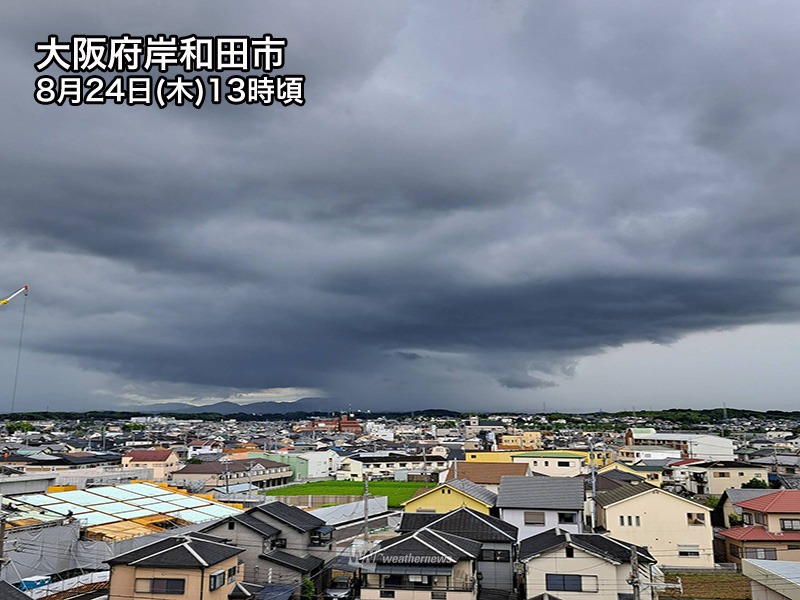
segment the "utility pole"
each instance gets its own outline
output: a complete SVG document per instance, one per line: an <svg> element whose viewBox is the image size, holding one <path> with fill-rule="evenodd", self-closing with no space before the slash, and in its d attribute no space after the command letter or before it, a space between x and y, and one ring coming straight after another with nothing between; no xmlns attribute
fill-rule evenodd
<svg viewBox="0 0 800 600"><path fill-rule="evenodd" d="M631 567L631 573L627 580L627 582L633 587L633 600L641 600L640 587L638 556L638 548L635 544L631 544L631 555L630 559Z"/></svg>
<svg viewBox="0 0 800 600"><path fill-rule="evenodd" d="M596 497L597 491L596 466L593 436L590 436L589 440L591 479L592 507L592 533L594 533L597 522L597 506Z"/></svg>
<svg viewBox="0 0 800 600"><path fill-rule="evenodd" d="M364 532L363 534L365 545L364 551L366 552L368 543L370 542L369 535L369 510L368 506L369 492L369 475L365 473L363 474L364 490L363 502L364 504L364 510L363 514L364 520Z"/></svg>

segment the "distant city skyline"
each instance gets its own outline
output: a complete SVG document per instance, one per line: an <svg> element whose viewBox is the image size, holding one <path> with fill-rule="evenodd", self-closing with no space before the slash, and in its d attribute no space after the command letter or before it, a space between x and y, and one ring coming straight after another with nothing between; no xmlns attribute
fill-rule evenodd
<svg viewBox="0 0 800 600"><path fill-rule="evenodd" d="M115 4L98 11L95 3L33 1L0 7L0 59L6 79L0 109L3 132L0 166L0 298L30 284L15 410L123 409L160 402L291 401L306 397L344 398L360 410L425 409L589 412L670 407L792 409L800 405L800 214L798 170L800 15L792 3L753 4L720 0L630 4L621 0L540 2L192 2ZM305 104L154 106L36 104L37 77L66 75L56 66L38 73L36 44L79 36L238 36L286 38L285 63L269 76L305 75ZM19 296L0 309L0 413L10 409L23 304Z"/></svg>

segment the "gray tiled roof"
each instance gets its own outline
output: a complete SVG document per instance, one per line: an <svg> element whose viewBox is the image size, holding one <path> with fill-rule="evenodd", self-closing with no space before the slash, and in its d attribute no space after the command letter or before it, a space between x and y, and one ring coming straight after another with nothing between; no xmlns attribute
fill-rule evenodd
<svg viewBox="0 0 800 600"><path fill-rule="evenodd" d="M10 584L4 581L0 581L0 597L4 600L30 600L30 597L17 589Z"/></svg>
<svg viewBox="0 0 800 600"><path fill-rule="evenodd" d="M266 537L274 536L280 533L280 530L246 513L233 516L229 518L241 523Z"/></svg>
<svg viewBox="0 0 800 600"><path fill-rule="evenodd" d="M774 493L775 489L748 489L732 488L724 491L724 493L729 501L734 505L734 511L738 514L742 514L742 508L736 505L737 503L742 502L768 494Z"/></svg>
<svg viewBox="0 0 800 600"><path fill-rule="evenodd" d="M468 558L477 559L482 543L447 533L425 529L383 541L378 548L366 557L377 563L388 562L393 562L392 557L405 556L425 557L429 556L439 558L443 564L455 564L458 560Z"/></svg>
<svg viewBox="0 0 800 600"><path fill-rule="evenodd" d="M614 489L601 492L597 494L596 499L597 504L604 507L629 498L648 492L657 488L644 482L627 484Z"/></svg>
<svg viewBox="0 0 800 600"><path fill-rule="evenodd" d="M404 512L401 516L401 521L397 531L401 533L406 533L416 531L425 528L426 526L442 517L441 513L418 513Z"/></svg>
<svg viewBox="0 0 800 600"><path fill-rule="evenodd" d="M495 506L497 501L497 494L468 480L460 479L453 479L446 482L449 486L466 494L491 506Z"/></svg>
<svg viewBox="0 0 800 600"><path fill-rule="evenodd" d="M309 555L302 557L297 556L279 549L275 549L266 554L259 555L263 558L270 561L303 573L310 573L321 567L324 563L323 559Z"/></svg>
<svg viewBox="0 0 800 600"><path fill-rule="evenodd" d="M276 501L255 507L247 512L259 511L268 515L292 527L301 532L306 532L325 525L324 521L313 515L296 507L288 505L280 501Z"/></svg>
<svg viewBox="0 0 800 600"><path fill-rule="evenodd" d="M188 534L164 539L149 545L115 557L107 561L110 565L119 564L159 568L190 568L211 566L245 551L244 550L224 543L209 540L218 539L207 535Z"/></svg>
<svg viewBox="0 0 800 600"><path fill-rule="evenodd" d="M584 486L583 479L579 477L503 477L500 484L497 503L498 508L570 510L582 510L584 501Z"/></svg>
<svg viewBox="0 0 800 600"><path fill-rule="evenodd" d="M482 542L516 542L518 528L513 525L502 520L488 515L481 514L466 507L463 507L445 514L404 513L398 531L404 532L413 531L423 527L460 536L465 538ZM423 516L428 517L426 521L417 518ZM430 517L434 517L433 521Z"/></svg>
<svg viewBox="0 0 800 600"><path fill-rule="evenodd" d="M600 534L571 534L556 528L541 533L525 539L520 542L519 558L523 561L549 552L562 547L568 547L578 548L617 563L629 563L634 545ZM656 562L646 549L641 547L636 547L639 560L642 564Z"/></svg>

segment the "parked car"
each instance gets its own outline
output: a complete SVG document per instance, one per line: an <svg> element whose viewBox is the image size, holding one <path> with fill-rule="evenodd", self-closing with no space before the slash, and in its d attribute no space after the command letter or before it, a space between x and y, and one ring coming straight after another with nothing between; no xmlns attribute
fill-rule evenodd
<svg viewBox="0 0 800 600"><path fill-rule="evenodd" d="M348 576L337 576L331 583L329 587L325 589L324 594L325 600L352 600L353 594L351 578Z"/></svg>

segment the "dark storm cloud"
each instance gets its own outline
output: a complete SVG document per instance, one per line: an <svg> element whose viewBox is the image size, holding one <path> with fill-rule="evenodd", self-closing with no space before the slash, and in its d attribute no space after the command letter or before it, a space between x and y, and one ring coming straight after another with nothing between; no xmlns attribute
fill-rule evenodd
<svg viewBox="0 0 800 600"><path fill-rule="evenodd" d="M787 4L712 2L640 4L604 3L251 3L135 4L99 11L91 4L18 3L3 8L1 47L9 85L0 105L4 134L0 172L3 217L0 232L8 259L0 268L0 280L35 280L37 304L30 347L80 368L107 372L156 398L158 383L198 396L280 387L311 387L376 408L402 401L411 406L476 406L517 402L514 391L544 388L575 372L576 359L636 341L670 343L690 332L797 319L798 206L797 77L800 19ZM275 34L288 37L287 70L308 76L307 105L301 108L221 106L198 111L136 107L39 107L32 100L36 43L49 34L123 33Z"/></svg>

